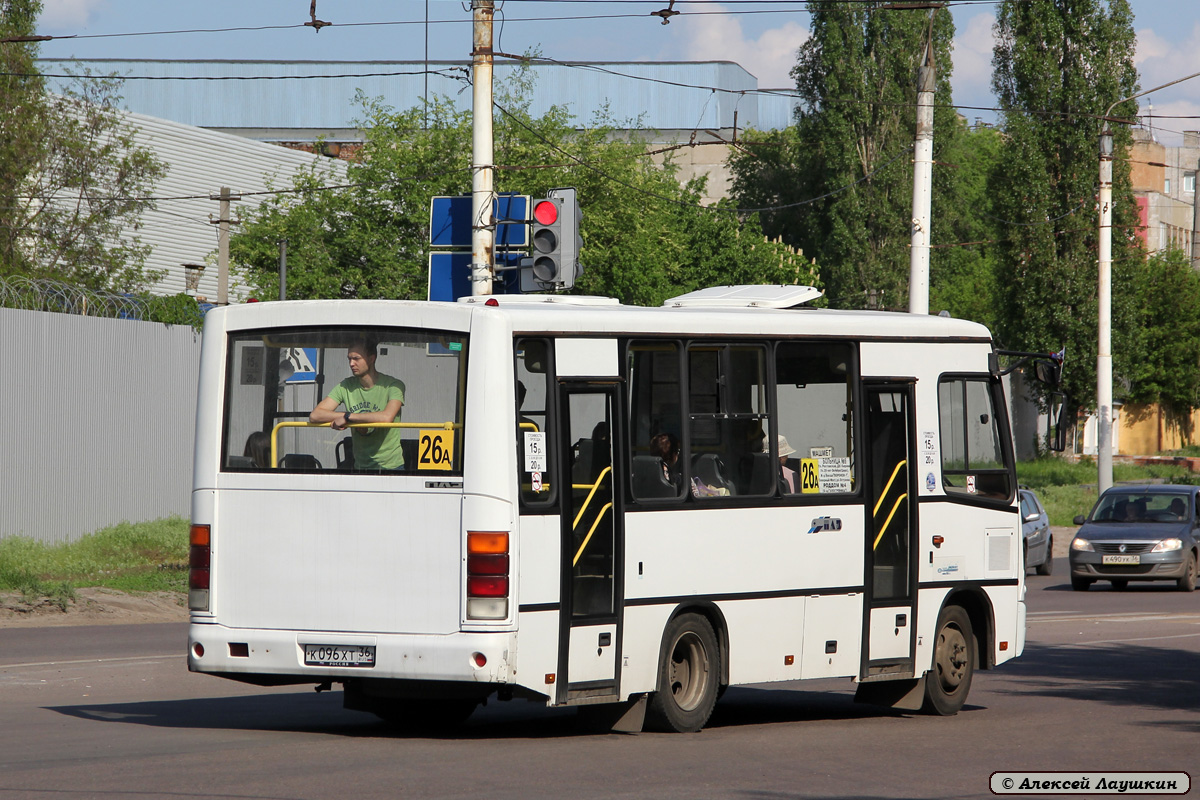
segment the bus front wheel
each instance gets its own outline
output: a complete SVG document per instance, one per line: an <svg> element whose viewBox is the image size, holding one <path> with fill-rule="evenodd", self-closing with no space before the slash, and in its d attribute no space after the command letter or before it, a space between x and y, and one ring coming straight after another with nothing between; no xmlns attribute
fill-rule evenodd
<svg viewBox="0 0 1200 800"><path fill-rule="evenodd" d="M647 724L651 729L672 732L698 732L708 720L716 703L721 675L719 650L715 633L707 619L697 614L683 614L671 621L666 630L658 673L657 690L651 699L647 712Z"/></svg>
<svg viewBox="0 0 1200 800"><path fill-rule="evenodd" d="M964 705L969 691L978 657L978 648L969 617L961 606L951 605L943 608L938 619L934 647L932 668L926 677L923 711L930 714L948 716L956 714Z"/></svg>

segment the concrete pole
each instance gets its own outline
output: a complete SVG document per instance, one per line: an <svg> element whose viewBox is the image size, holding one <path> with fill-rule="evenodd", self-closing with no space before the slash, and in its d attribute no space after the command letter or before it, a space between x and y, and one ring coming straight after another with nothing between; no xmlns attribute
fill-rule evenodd
<svg viewBox="0 0 1200 800"><path fill-rule="evenodd" d="M229 244L231 217L230 219L231 201L240 200L240 196L231 194L230 187L221 187L218 194L210 195L210 199L220 201L218 220L209 220L218 225L218 284L217 305L222 306L228 305L229 269Z"/></svg>
<svg viewBox="0 0 1200 800"><path fill-rule="evenodd" d="M1100 181L1099 194L1100 214L1098 250L1099 269L1098 284L1097 416L1097 453L1098 489L1101 493L1113 486L1112 457L1112 367L1111 342L1111 264L1113 137L1107 120L1101 133L1100 152Z"/></svg>
<svg viewBox="0 0 1200 800"><path fill-rule="evenodd" d="M1193 225L1191 255L1193 269L1200 270L1200 202L1196 201L1200 192L1193 191ZM1198 162L1196 172L1196 177L1200 179L1200 162Z"/></svg>
<svg viewBox="0 0 1200 800"><path fill-rule="evenodd" d="M925 63L918 70L917 125L914 149L914 173L912 227L910 260L909 313L928 314L930 236L931 232L931 192L933 137L933 106L936 82L936 76L931 40L926 47Z"/></svg>
<svg viewBox="0 0 1200 800"><path fill-rule="evenodd" d="M473 22L472 78L473 84L472 213L472 245L471 284L473 296L488 295L492 293L494 258L494 225L493 212L495 196L494 189L493 121L492 96L493 68L492 34L494 5L493 0L472 0Z"/></svg>

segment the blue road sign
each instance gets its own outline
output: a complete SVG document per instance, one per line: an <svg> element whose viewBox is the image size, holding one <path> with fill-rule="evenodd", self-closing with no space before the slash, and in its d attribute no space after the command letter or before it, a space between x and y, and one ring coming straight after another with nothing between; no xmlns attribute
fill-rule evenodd
<svg viewBox="0 0 1200 800"><path fill-rule="evenodd" d="M430 220L430 244L435 247L471 247L471 195L441 196L432 198ZM497 249L526 247L528 243L528 211L530 198L526 195L498 194L494 206L494 215L497 221L495 243Z"/></svg>
<svg viewBox="0 0 1200 800"><path fill-rule="evenodd" d="M432 301L454 301L461 297L471 296L471 254L467 252L430 252L429 266L428 299ZM497 274L501 280L493 284L492 293L497 294L519 294L519 263L524 254L499 252L495 255Z"/></svg>

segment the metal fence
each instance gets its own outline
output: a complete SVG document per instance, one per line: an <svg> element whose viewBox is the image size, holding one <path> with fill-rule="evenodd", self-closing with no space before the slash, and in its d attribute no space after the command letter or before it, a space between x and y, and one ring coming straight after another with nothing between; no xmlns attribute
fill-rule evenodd
<svg viewBox="0 0 1200 800"><path fill-rule="evenodd" d="M120 521L142 521L189 513L189 508L200 335L193 327L14 308L0 308L0 396L5 397L5 412L0 435L0 537L22 535L47 543L70 541Z"/></svg>

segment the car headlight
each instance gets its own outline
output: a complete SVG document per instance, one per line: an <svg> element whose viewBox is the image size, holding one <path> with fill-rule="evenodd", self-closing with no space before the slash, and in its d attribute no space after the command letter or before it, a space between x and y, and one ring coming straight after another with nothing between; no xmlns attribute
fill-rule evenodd
<svg viewBox="0 0 1200 800"><path fill-rule="evenodd" d="M1152 548L1150 552L1154 553L1174 551L1182 548L1182 540L1178 538L1169 538L1160 541Z"/></svg>
<svg viewBox="0 0 1200 800"><path fill-rule="evenodd" d="M1075 551L1081 551L1094 552L1094 548L1089 540L1076 537L1071 541L1071 549Z"/></svg>

